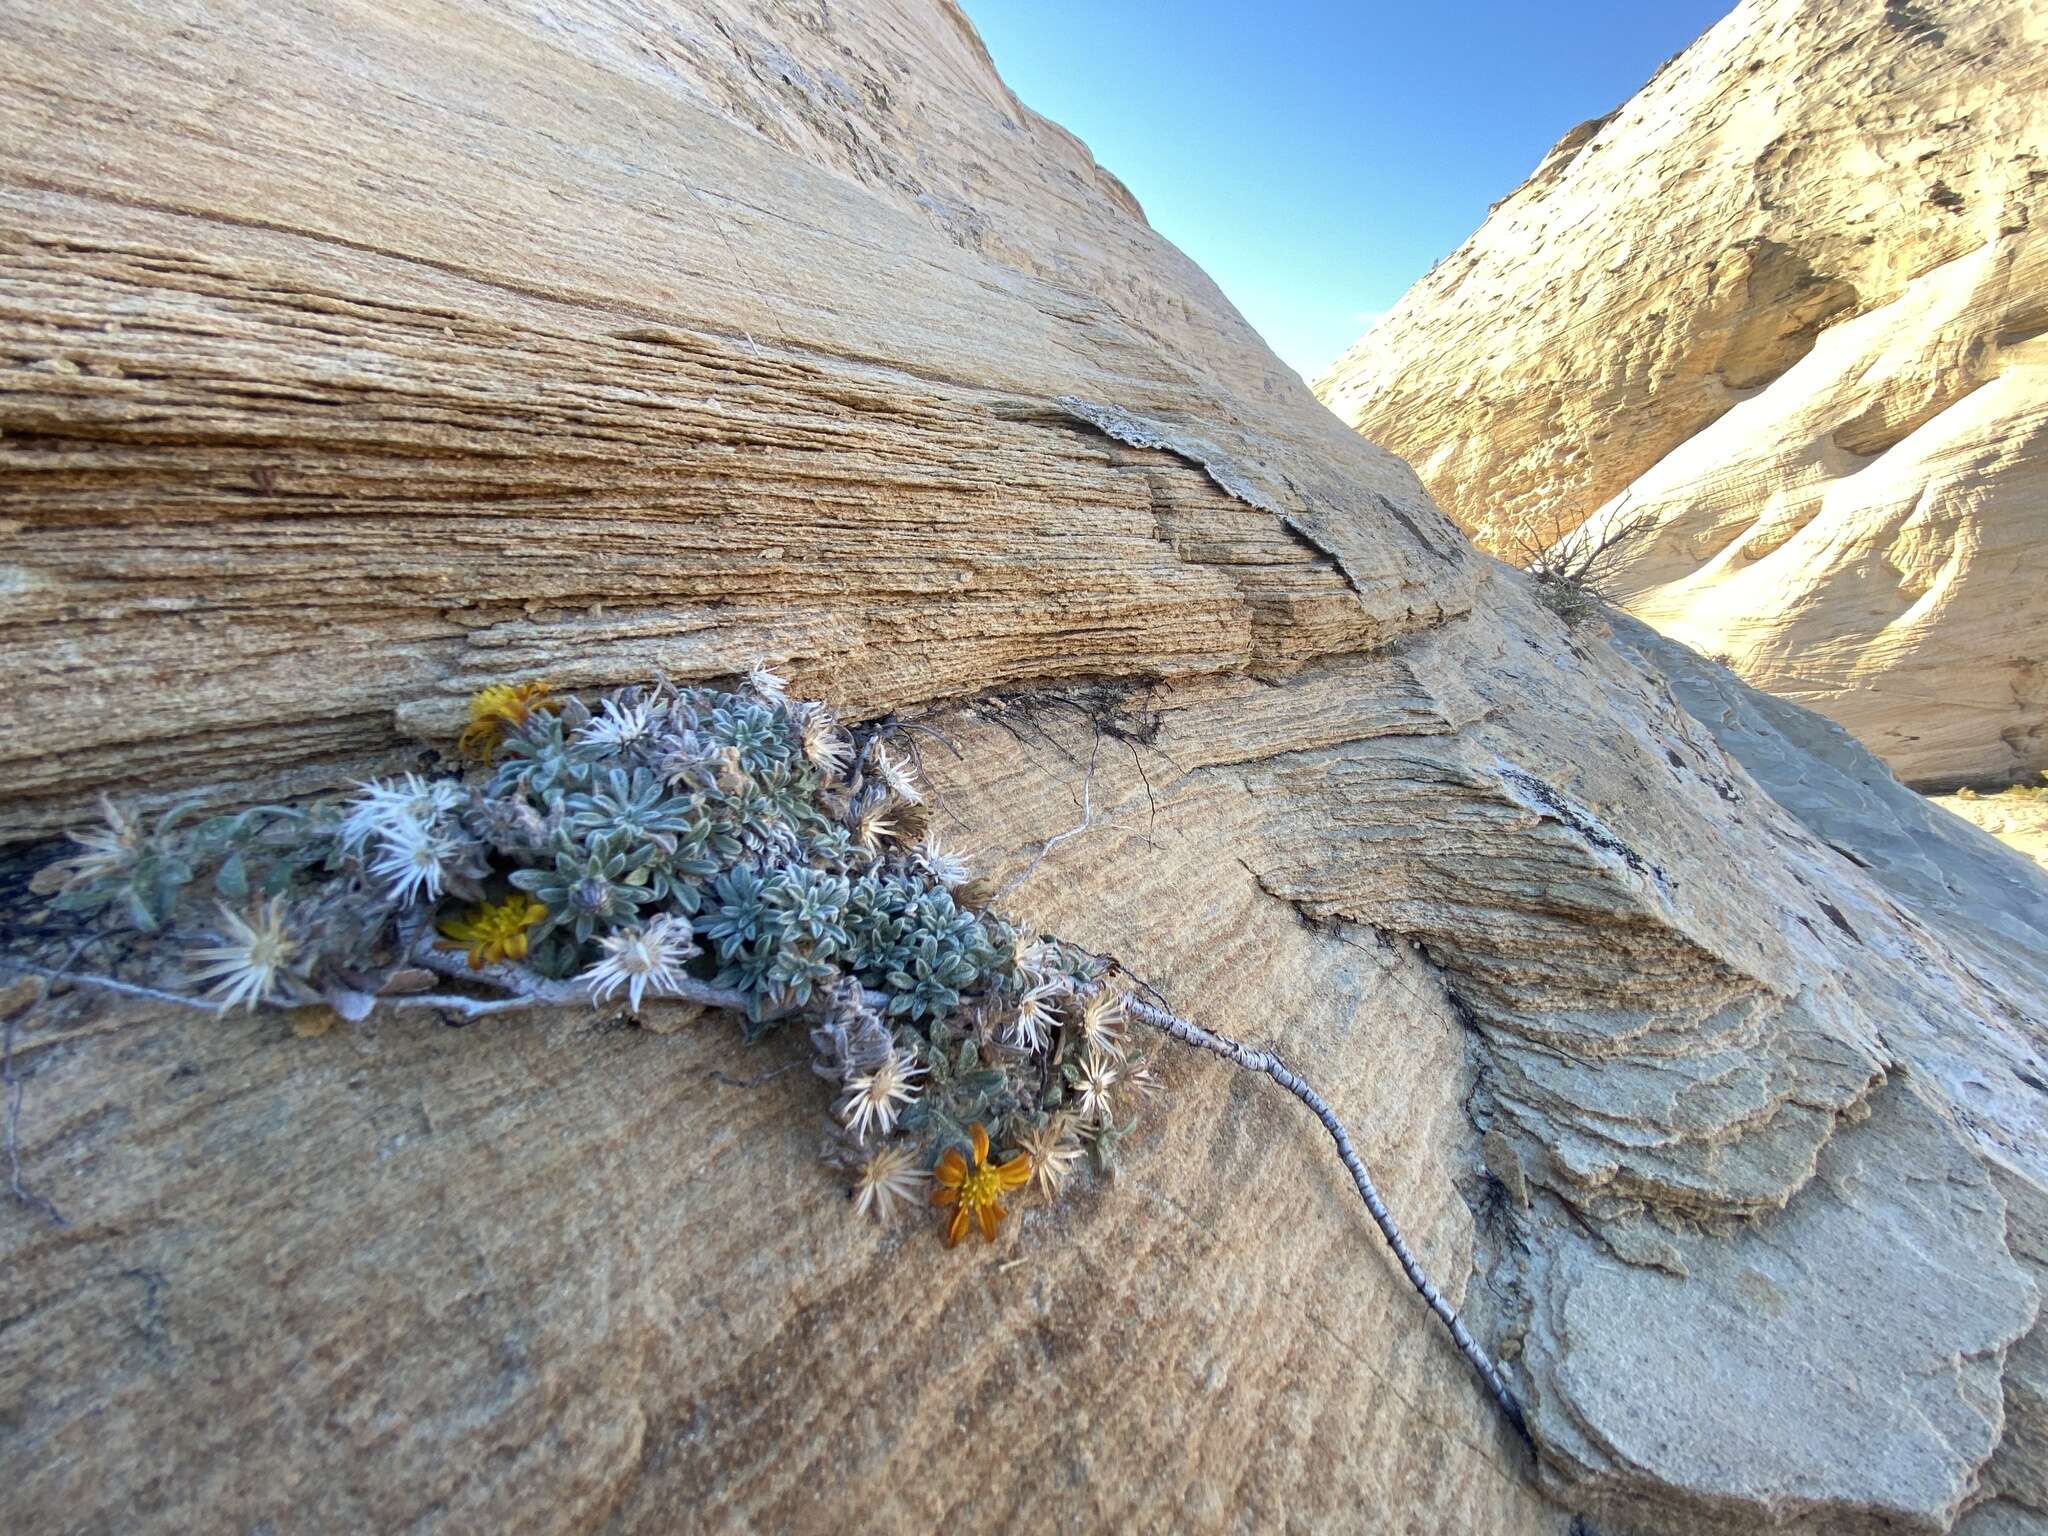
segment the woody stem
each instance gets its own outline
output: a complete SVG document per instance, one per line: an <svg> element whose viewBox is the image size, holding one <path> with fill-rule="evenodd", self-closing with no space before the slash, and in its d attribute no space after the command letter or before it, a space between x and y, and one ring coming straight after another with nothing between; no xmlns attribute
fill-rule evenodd
<svg viewBox="0 0 2048 1536"><path fill-rule="evenodd" d="M1329 1134L1368 1211L1412 1286L1440 1319L1516 1432L1534 1449L1524 1412L1499 1370L1422 1269L1377 1190L1343 1123L1317 1092L1268 1051L1256 1050L1133 997L1125 1002L1129 1015L1180 1041L1215 1054L1246 1070L1266 1075L1297 1098L1315 1114Z"/></svg>

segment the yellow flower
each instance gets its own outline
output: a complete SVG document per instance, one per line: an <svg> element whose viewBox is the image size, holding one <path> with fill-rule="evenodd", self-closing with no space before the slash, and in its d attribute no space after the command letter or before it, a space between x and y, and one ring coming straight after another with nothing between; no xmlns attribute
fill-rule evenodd
<svg viewBox="0 0 2048 1536"><path fill-rule="evenodd" d="M1007 1213L1000 1203L1001 1194L1021 1187L1032 1177L1032 1158L1022 1153L999 1165L989 1165L989 1137L979 1122L970 1128L974 1157L971 1168L957 1149L948 1149L933 1170L932 1204L955 1207L947 1230L947 1245L952 1247L965 1235L971 1217L977 1222L986 1242L993 1242L1000 1222Z"/></svg>
<svg viewBox="0 0 2048 1536"><path fill-rule="evenodd" d="M547 908L521 892L498 902L487 902L467 916L447 918L438 927L445 940L439 947L466 949L472 970L500 961L524 961L528 952L527 930L547 916Z"/></svg>
<svg viewBox="0 0 2048 1536"><path fill-rule="evenodd" d="M523 724L538 712L560 708L560 701L551 698L552 685L544 680L515 684L496 684L485 687L473 696L469 705L469 722L458 740L458 750L489 763L506 729Z"/></svg>

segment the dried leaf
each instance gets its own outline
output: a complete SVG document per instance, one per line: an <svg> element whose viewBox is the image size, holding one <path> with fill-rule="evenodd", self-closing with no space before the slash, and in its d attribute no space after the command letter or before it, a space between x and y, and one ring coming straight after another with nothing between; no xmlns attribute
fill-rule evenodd
<svg viewBox="0 0 2048 1536"><path fill-rule="evenodd" d="M0 1016L13 1014L39 1001L44 993L44 982L37 977L23 976L0 988Z"/></svg>
<svg viewBox="0 0 2048 1536"><path fill-rule="evenodd" d="M293 1009L289 1015L293 1036L301 1038L314 1038L330 1032L337 1023L342 1021L334 1008L318 1005Z"/></svg>

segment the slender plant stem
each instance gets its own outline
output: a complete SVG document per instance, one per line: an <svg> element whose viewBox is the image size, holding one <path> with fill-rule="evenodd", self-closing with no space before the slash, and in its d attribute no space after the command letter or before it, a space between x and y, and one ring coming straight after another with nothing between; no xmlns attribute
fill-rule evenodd
<svg viewBox="0 0 2048 1536"><path fill-rule="evenodd" d="M1320 1095L1270 1052L1253 1049L1153 1005L1131 997L1126 1004L1128 1014L1182 1042L1212 1052L1243 1069L1267 1076L1303 1102L1319 1119L1331 1138L1367 1209L1410 1282L1443 1323L1512 1426L1527 1444L1534 1446L1523 1410L1496 1366L1426 1274L1409 1249L1344 1126Z"/></svg>
<svg viewBox="0 0 2048 1536"><path fill-rule="evenodd" d="M1054 847L1086 832L1096 823L1092 797L1093 784L1102 736L1099 732L1094 735L1082 790L1081 819L1073 826L1046 839L1025 867L1009 878L990 901L991 906L1001 902L1031 877Z"/></svg>
<svg viewBox="0 0 2048 1536"><path fill-rule="evenodd" d="M1318 1093L1269 1051L1256 1050L1177 1016L1165 1008L1130 997L1125 1005L1130 1016L1184 1043L1214 1053L1242 1069L1267 1076L1307 1105L1328 1132L1366 1207L1414 1289L1436 1313L1514 1428L1533 1447L1523 1410L1497 1368L1422 1269L1377 1190L1344 1125ZM377 998L376 1005L397 1009L442 1009L476 1017L549 1005L590 1004L590 994L580 981L550 981L514 965L491 965L472 971L465 962L435 951L424 936L411 950L412 958L439 974L497 988L506 995L496 999L427 992ZM14 970L218 1014L224 1011L220 1003L108 977L76 973L6 957L0 961ZM744 1009L747 999L741 992L686 978L663 995L715 1008ZM5 1070L18 1109L20 1084L11 1073L12 1024L9 1020ZM20 1187L17 1161L13 1194L30 1199ZM776 1017L806 1011L792 1008L778 1011ZM871 1007L887 1000L869 993Z"/></svg>
<svg viewBox="0 0 2048 1536"><path fill-rule="evenodd" d="M460 993L435 991L375 996L372 1010L425 1010L451 1012L471 1019L544 1007L597 1006L586 984L577 980L550 980L515 964L495 964L472 970L462 958L439 953L423 942L413 948L412 958L425 968L448 978L490 987L505 995L495 998L479 998ZM93 989L131 996L217 1015L228 1011L220 1001L98 975L50 967L0 955L0 967ZM743 991L684 977L649 994L658 999L738 1012L746 1011L750 997ZM766 1022L801 1016L819 1004L771 1009L760 1016ZM863 1001L877 1010L887 1007L887 994L864 990ZM316 994L302 1000L308 1006L322 1001Z"/></svg>
<svg viewBox="0 0 2048 1536"><path fill-rule="evenodd" d="M46 966L10 957L0 957L0 965L21 973L94 989L143 998L215 1014L225 1010L219 1002L99 975Z"/></svg>
<svg viewBox="0 0 2048 1536"><path fill-rule="evenodd" d="M433 948L428 935L411 953L418 964L448 978L492 987L511 995L503 1005L479 1004L473 1012L509 1011L512 1006L597 1006L587 983L579 979L549 980L520 965L497 963L472 969L464 959ZM717 986L685 975L649 993L660 999L743 1013L749 1008L750 994L741 989ZM765 1023L806 1014L815 1005L793 1005L768 1009L758 1016ZM865 991L864 996L870 1007L885 1008L889 998L884 994ZM445 995L424 994L436 1004L446 1004ZM378 998L379 1006L394 1000Z"/></svg>

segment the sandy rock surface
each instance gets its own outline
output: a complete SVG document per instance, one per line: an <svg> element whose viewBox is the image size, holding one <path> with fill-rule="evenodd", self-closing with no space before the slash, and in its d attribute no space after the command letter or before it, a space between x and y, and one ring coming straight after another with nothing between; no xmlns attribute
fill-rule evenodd
<svg viewBox="0 0 2048 1536"><path fill-rule="evenodd" d="M1908 781L1938 787L2007 777L2048 764L2048 560L2040 534L2048 490L2048 204L2048 23L2038 6L2007 0L1922 5L1870 0L1745 0L1614 113L1571 131L1468 241L1422 280L1317 383L1317 393L1363 433L1410 458L1439 504L1483 543L1503 552L1592 520L1645 515L1652 528L1628 546L1612 587L1638 617L1846 726Z"/></svg>
<svg viewBox="0 0 2048 1536"><path fill-rule="evenodd" d="M1936 804L2038 862L2048 866L2048 795L2022 788L1993 794L1976 794L1968 792L1932 797Z"/></svg>
<svg viewBox="0 0 2048 1536"><path fill-rule="evenodd" d="M1197 1019L1282 1050L1352 1124L1392 1206L1528 1402L1539 1454L1524 1452L1374 1241L1319 1130L1292 1102L1206 1058L1174 1057L1120 1178L951 1254L928 1228L863 1229L814 1157L824 1095L786 1034L749 1051L713 1020L661 1035L585 1010L450 1030L408 1019L294 1039L288 1025L24 988L8 998L22 1187L55 1207L0 1206L0 1487L28 1530L1266 1529L1625 1531L2004 1531L2042 1517L2040 1273L2048 1255L2048 878L1910 795L1841 733L1644 630L1562 625L1454 531L1406 467L1325 413L1075 140L1015 102L957 10L936 3L162 8L95 4L0 14L0 638L6 830L33 835L82 814L96 792L274 794L419 761L478 682L545 672L570 685L726 675L761 655L854 713L914 712L953 744L926 752L948 831L1026 920L1116 955Z"/></svg>

